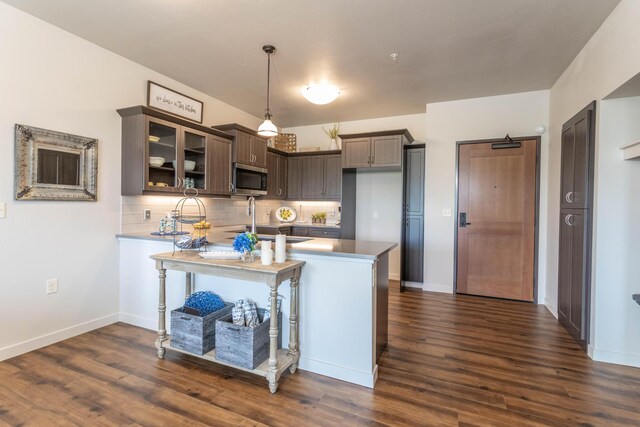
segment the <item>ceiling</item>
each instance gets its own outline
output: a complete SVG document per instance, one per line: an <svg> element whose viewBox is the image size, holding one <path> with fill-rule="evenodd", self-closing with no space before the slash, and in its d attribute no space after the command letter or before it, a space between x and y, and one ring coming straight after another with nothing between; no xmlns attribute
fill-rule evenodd
<svg viewBox="0 0 640 427"><path fill-rule="evenodd" d="M425 112L425 103L545 89L552 85L620 0L206 0L1 0L103 47L257 116L264 115L266 86L266 54L261 50L263 44L274 44L278 50L272 58L272 111L276 125L286 127ZM323 107L311 104L298 92L306 83L323 79L338 85L343 93L336 101ZM397 64L389 57L394 51L400 54Z"/></svg>

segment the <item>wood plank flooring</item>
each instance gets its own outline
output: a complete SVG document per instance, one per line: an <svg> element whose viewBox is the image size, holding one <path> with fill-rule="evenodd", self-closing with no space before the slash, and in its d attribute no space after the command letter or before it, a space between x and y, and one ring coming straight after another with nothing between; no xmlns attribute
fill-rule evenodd
<svg viewBox="0 0 640 427"><path fill-rule="evenodd" d="M0 425L18 426L94 425L187 426L263 425L302 426L364 425L525 426L550 425L640 425L640 369L592 362L543 306L475 297L416 292L398 293L397 284L391 288L390 303L389 347L381 360L377 387L373 390L302 371L283 375L278 392L271 396L264 379L170 351L165 360L158 360L153 344L156 333L121 323L115 324L0 363Z"/></svg>

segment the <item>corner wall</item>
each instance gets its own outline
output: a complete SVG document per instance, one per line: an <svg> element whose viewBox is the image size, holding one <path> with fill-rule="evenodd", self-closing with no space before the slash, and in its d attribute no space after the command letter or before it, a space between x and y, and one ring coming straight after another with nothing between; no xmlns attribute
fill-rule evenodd
<svg viewBox="0 0 640 427"><path fill-rule="evenodd" d="M424 290L452 293L454 289L454 235L456 223L455 212L456 164L456 141L501 138L508 133L512 136L536 136L534 129L539 125L547 126L549 118L549 90L530 92L429 104L426 107L426 125L427 143L426 147L425 230L425 279ZM546 245L547 178L546 174L548 133L544 133L541 138L539 250L538 255L538 302L544 302L546 269ZM451 209L452 217L443 216L443 209Z"/></svg>
<svg viewBox="0 0 640 427"><path fill-rule="evenodd" d="M120 181L121 121L116 109L145 103L146 81L150 79L204 101L204 124L236 122L257 127L259 119L84 40L0 2L0 54L4 66L0 68L0 91L4 102L0 103L0 201L7 203L7 219L0 219L0 270L2 274L0 285L0 361L118 320L118 244L115 237L120 227ZM14 142L14 127L17 123L98 138L98 202L49 202L13 200ZM45 294L45 281L50 278L59 278L59 292L49 295Z"/></svg>

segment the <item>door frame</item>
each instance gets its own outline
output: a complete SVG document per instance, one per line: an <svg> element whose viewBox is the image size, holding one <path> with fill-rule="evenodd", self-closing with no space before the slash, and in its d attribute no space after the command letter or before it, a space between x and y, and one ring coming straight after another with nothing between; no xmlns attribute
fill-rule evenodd
<svg viewBox="0 0 640 427"><path fill-rule="evenodd" d="M514 142L533 139L537 141L536 154L536 176L534 227L534 245L533 304L538 304L538 267L539 235L540 186L541 140L541 135L533 136L511 137ZM493 139L470 140L456 141L455 174L454 209L454 245L453 286L454 294L457 294L457 287L458 236L459 206L458 207L459 179L459 166L460 146L471 144L496 143L506 142L504 138L491 138Z"/></svg>

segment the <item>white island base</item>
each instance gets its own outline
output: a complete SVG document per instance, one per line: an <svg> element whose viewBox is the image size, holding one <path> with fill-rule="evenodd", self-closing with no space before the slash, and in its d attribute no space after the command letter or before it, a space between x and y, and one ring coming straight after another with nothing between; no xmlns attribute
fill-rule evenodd
<svg viewBox="0 0 640 427"><path fill-rule="evenodd" d="M387 343L388 271L388 252L393 246L376 256L366 255L361 256L334 254L289 253L288 258L306 262L299 281L299 369L373 388L377 378L377 361ZM157 329L158 273L151 255L172 250L172 243L120 236L120 321L153 330ZM269 292L263 283L202 275L193 275L194 291L209 290L216 292L228 303L240 299L252 299L261 308L267 307ZM167 270L166 285L167 312L183 305L185 293L185 273ZM289 281L279 286L279 294L285 297L282 305L283 325L289 325ZM289 328L282 327L283 343L289 342ZM211 245L209 250L228 250L228 247ZM150 350L154 350L153 342L150 342Z"/></svg>

